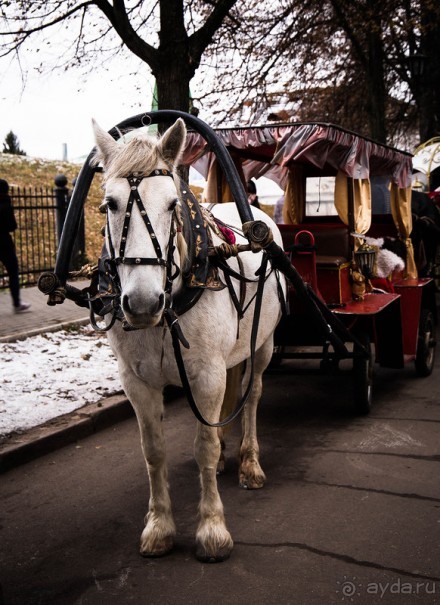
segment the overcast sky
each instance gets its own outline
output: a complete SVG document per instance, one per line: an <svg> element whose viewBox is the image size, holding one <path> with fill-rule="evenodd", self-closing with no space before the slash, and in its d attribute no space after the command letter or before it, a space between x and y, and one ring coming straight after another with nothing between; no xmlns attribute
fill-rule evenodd
<svg viewBox="0 0 440 605"><path fill-rule="evenodd" d="M31 39L25 52L21 54L20 59L23 71L17 61L0 57L0 152L7 133L12 130L18 138L20 146L28 156L62 161L65 144L67 148L67 160L82 163L94 145L91 121L94 117L101 126L107 130L129 117L151 109L154 80L147 66L128 52L126 58L116 58L106 64L106 70L95 69L92 75L78 69L58 70L40 76L35 67L41 60L44 52L47 67L54 64L50 52L61 52L62 44L37 53L34 49L42 46ZM271 182L266 188L266 179L259 179L259 195L271 201L280 195L281 190ZM207 74L197 73L194 82L194 91L198 91L197 80L202 80ZM28 73L26 83L23 88L22 71ZM209 122L209 118L202 109L200 117ZM53 35L52 42L57 38Z"/></svg>
<svg viewBox="0 0 440 605"><path fill-rule="evenodd" d="M67 144L68 160L74 160L88 154L93 146L91 123L92 116L107 130L126 118L144 111L151 109L151 94L153 82L146 66L140 65L138 76L125 76L128 70L125 62L113 61L110 71L104 72L97 70L95 74L85 76L78 70L73 69L66 72L57 72L41 77L32 67L23 91L21 72L17 62L0 58L0 134L1 152L6 134L11 130L17 135L21 148L30 156L52 159L62 159L63 151L63 144ZM32 57L27 53L26 60L28 65L32 65Z"/></svg>

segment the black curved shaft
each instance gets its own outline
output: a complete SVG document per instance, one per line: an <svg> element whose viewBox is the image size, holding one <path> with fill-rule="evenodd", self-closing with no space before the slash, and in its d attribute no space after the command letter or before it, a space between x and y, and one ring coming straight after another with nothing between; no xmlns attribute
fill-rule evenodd
<svg viewBox="0 0 440 605"><path fill-rule="evenodd" d="M78 230L86 199L96 170L91 165L91 160L94 152L92 151L87 158L78 176L67 211L58 249L54 273L59 277L60 281L64 284L68 276L69 270L74 244Z"/></svg>
<svg viewBox="0 0 440 605"><path fill-rule="evenodd" d="M213 129L197 117L180 111L170 110L161 110L153 112L148 112L134 116L120 123L108 132L117 140L120 136L120 131L124 132L128 129L137 128L146 125L174 121L181 117L186 124L204 137L218 161L227 179L242 222L243 223L253 220L252 212L247 201L247 196L240 178L230 155L222 141L218 138ZM85 201L96 170L91 164L92 158L95 150L93 149L87 158L79 174L69 205L57 255L55 273L63 284L67 280L75 238L78 230Z"/></svg>

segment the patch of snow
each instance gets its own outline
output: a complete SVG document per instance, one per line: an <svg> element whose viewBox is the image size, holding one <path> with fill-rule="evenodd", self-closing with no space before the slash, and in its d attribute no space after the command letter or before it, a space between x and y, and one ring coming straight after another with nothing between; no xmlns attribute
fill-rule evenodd
<svg viewBox="0 0 440 605"><path fill-rule="evenodd" d="M115 394L121 390L116 360L105 336L97 334L91 327L83 327L77 332L62 331L43 334L12 343L0 343L0 365L2 369L0 377L0 439L12 432L19 432L33 427L64 414L71 412L89 403L93 403L109 395Z"/></svg>

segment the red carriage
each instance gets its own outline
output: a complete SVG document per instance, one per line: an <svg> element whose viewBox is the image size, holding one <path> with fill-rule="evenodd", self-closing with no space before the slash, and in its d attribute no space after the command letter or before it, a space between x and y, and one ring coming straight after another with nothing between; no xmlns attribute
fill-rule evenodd
<svg viewBox="0 0 440 605"><path fill-rule="evenodd" d="M412 226L411 201L412 155L375 142L330 124L312 123L308 124L282 124L246 128L218 129L216 133L225 144L243 181L264 176L273 179L284 191L283 222L279 224L287 256L305 283L307 297L297 283L290 286L287 312L276 330L274 364L285 358L317 358L323 368L336 367L341 359L353 359L354 400L357 411L367 413L371 407L374 363L391 368L401 368L412 360L419 376L428 376L434 368L436 312L435 290L432 278L418 278L417 261L411 239ZM199 133L191 133L187 139L186 162L198 168L207 178L208 202L233 200L225 175L221 175L216 159Z"/></svg>

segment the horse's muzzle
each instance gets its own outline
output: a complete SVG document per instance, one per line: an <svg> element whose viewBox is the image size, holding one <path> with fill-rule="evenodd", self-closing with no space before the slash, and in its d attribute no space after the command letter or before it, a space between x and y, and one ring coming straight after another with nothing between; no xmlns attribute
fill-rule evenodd
<svg viewBox="0 0 440 605"><path fill-rule="evenodd" d="M134 295L123 294L121 302L124 315L131 326L138 328L155 327L161 320L165 303L165 297L164 293L160 293L157 298L147 301L140 299Z"/></svg>

